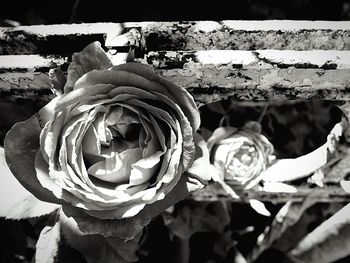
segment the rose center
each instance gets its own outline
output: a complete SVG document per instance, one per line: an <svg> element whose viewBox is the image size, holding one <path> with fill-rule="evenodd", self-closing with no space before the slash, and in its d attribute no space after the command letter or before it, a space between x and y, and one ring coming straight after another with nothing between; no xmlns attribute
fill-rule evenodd
<svg viewBox="0 0 350 263"><path fill-rule="evenodd" d="M241 148L240 147L236 153L235 151L233 158L235 158L239 160L241 164L245 165L246 166L250 166L254 161L257 156L257 153L255 147L252 147L254 146L244 144Z"/></svg>

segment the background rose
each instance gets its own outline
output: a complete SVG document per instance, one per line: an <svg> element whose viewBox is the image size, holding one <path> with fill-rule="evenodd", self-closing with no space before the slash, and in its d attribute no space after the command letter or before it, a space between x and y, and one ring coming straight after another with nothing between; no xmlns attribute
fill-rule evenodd
<svg viewBox="0 0 350 263"><path fill-rule="evenodd" d="M67 82L59 69L51 72L55 89L63 89L65 93L56 97L36 115L24 122L16 124L5 137L6 160L12 172L20 182L40 200L61 204L66 217L73 216L74 220L85 233L111 235L129 239L136 235L151 218L171 205L184 198L191 192L203 186L204 182L210 179L204 166L209 163L207 149L202 137L196 133L200 123L199 113L192 97L186 90L157 76L151 67L137 63L129 63L113 66L110 59L101 48L99 43L95 42L85 48L82 52L74 54L68 70ZM104 220L102 227L100 218L105 219L125 219L123 220Z"/></svg>
<svg viewBox="0 0 350 263"><path fill-rule="evenodd" d="M211 161L215 167L221 178L230 184L245 187L260 175L261 172L264 171L274 158L273 154L274 150L273 145L269 142L267 138L260 133L259 124L251 122L241 128L229 127L220 127L215 130L213 134L208 140L208 147L210 151Z"/></svg>

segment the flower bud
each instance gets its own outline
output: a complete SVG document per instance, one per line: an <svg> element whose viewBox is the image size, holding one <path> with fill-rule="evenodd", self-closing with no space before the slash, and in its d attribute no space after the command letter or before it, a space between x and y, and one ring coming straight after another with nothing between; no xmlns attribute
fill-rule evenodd
<svg viewBox="0 0 350 263"><path fill-rule="evenodd" d="M216 168L221 178L229 184L243 187L247 186L250 182L258 177L269 165L275 157L273 154L274 149L272 145L265 136L259 133L260 129L258 123L249 122L248 125L238 129L233 127L219 127L208 141L208 147L210 151L211 162Z"/></svg>

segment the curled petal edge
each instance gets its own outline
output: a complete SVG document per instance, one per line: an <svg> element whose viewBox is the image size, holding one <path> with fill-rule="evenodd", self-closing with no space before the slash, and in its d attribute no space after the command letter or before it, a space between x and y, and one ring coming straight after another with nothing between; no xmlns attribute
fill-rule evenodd
<svg viewBox="0 0 350 263"><path fill-rule="evenodd" d="M142 231L143 227L150 223L152 218L158 215L167 208L184 199L194 191L203 187L203 184L197 179L185 176L183 176L171 192L166 195L164 199L145 206L143 210L133 217L121 219L100 219L96 217L90 216L82 209L78 209L69 205L63 205L62 213L64 213L64 217L69 217L70 219L75 221L81 232L87 235L98 234L105 236L116 236L126 240L132 239Z"/></svg>

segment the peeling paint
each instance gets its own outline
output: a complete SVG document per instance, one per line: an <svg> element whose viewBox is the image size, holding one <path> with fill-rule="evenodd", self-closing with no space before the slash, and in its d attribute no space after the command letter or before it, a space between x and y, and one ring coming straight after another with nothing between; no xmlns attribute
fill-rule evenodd
<svg viewBox="0 0 350 263"><path fill-rule="evenodd" d="M170 22L157 22L145 24L141 29L146 41L146 48L148 51L171 50L211 50L215 49L228 50L254 50L258 49L293 50L310 50L314 49L331 50L350 50L350 31L349 22L341 23L335 22L331 26L326 23L309 22L304 25L309 27L307 30L300 26L300 21L289 21L288 28L282 29L280 28L287 24L278 25L279 21L274 22L274 25L269 25L265 28L261 25L263 21L246 21L253 23L248 24L243 22L241 26L235 24L231 24L227 21L222 23L208 22L208 29L198 30L198 25L202 22L193 22L192 24L180 22L176 23ZM254 26L257 30L251 30ZM292 29L293 25L297 27ZM233 23L237 21L231 21Z"/></svg>
<svg viewBox="0 0 350 263"><path fill-rule="evenodd" d="M14 73L6 73L0 74L0 80L5 81L3 82L8 82L14 85L19 86L20 79L26 79L32 81L35 79L35 75L34 72L20 73L12 72ZM1 87L0 85L0 89L1 91Z"/></svg>

